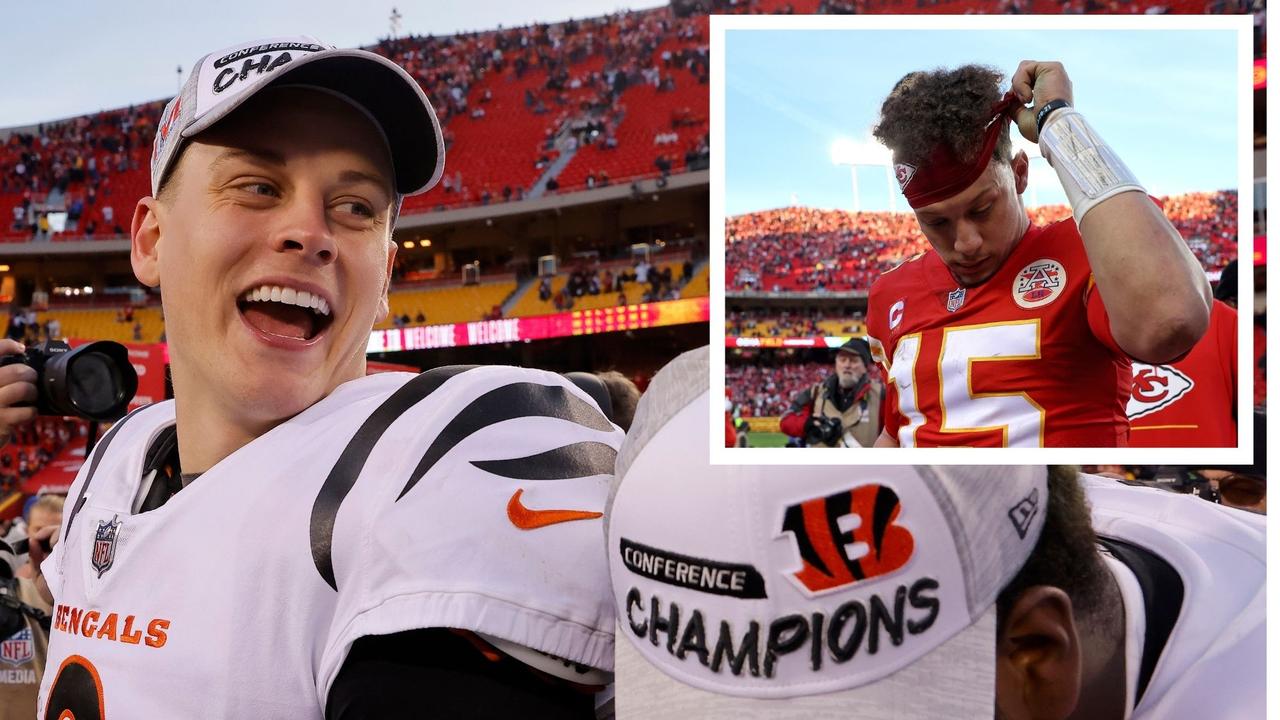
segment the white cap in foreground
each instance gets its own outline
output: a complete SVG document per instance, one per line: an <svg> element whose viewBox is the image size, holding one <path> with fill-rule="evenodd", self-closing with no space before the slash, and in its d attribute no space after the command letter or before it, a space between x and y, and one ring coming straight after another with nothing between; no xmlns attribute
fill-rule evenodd
<svg viewBox="0 0 1280 720"><path fill-rule="evenodd" d="M619 622L616 667L618 717L924 719L990 719L995 703L996 596L1026 562L1040 535L1048 493L1045 467L813 466L714 466L709 463L710 413L706 348L681 355L653 379L619 455L608 532L612 583Z"/></svg>

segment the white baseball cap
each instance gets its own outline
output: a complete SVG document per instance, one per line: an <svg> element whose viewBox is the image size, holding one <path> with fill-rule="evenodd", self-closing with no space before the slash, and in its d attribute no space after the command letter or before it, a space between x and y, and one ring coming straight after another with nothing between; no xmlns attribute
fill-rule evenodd
<svg viewBox="0 0 1280 720"><path fill-rule="evenodd" d="M394 167L396 193L402 196L423 192L436 184L443 171L445 151L441 128L429 101L418 84L402 67L382 56L361 49L339 49L307 35L246 42L204 56L198 61L179 94L165 108L156 133L151 162L152 195L156 195L167 174L173 169L184 141L208 129L265 87L284 85L313 87L340 97L364 112L386 139Z"/></svg>
<svg viewBox="0 0 1280 720"><path fill-rule="evenodd" d="M639 404L632 428L619 453L606 533L618 621L615 670L618 717L777 718L990 719L995 701L996 598L1030 556L1043 526L1048 491L1046 467L814 466L718 466L709 464L711 400L707 386L708 349L683 354L657 374Z"/></svg>

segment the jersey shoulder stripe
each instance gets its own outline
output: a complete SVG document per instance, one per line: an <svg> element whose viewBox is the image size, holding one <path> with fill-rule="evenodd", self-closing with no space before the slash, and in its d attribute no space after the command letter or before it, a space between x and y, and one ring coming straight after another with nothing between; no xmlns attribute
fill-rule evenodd
<svg viewBox="0 0 1280 720"><path fill-rule="evenodd" d="M368 417L345 448L323 483L313 504L310 523L310 535L312 558L318 572L330 587L337 590L332 561L332 546L334 526L338 510L354 485L374 447L390 425L406 411L435 391L448 380L476 366L458 366L436 368L422 373L397 389Z"/></svg>
<svg viewBox="0 0 1280 720"><path fill-rule="evenodd" d="M606 432L613 430L613 426L599 410L570 392L563 386L544 385L530 382L517 382L497 387L475 399L452 419L433 441L397 499L402 498L451 449L466 438L492 425L515 418L537 416L563 419L591 429Z"/></svg>
<svg viewBox="0 0 1280 720"><path fill-rule="evenodd" d="M433 437L416 436L411 442L420 441L428 447L394 500L399 503L456 445L488 427L507 420L528 417L558 418L595 431L610 432L617 430L595 406L568 389L569 381L559 376L534 370L499 366L449 366L426 371L398 388L364 421L329 472L314 502L310 523L311 554L316 570L331 588L338 589L333 560L334 531L338 512L363 472L375 447L391 426L410 411L428 413L435 418L446 412L453 415ZM578 478L610 473L616 452L605 443L576 442L526 457L470 462L473 467L504 477L529 480ZM447 383L455 389L445 393L441 401L423 402ZM472 398L458 411L459 397ZM437 422L429 422L430 427L441 427Z"/></svg>

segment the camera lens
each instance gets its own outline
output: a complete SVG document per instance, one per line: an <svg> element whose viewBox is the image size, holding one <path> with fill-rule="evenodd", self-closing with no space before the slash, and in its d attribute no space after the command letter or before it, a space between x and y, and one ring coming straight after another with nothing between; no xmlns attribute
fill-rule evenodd
<svg viewBox="0 0 1280 720"><path fill-rule="evenodd" d="M69 398L76 408L88 415L100 415L106 413L120 402L119 391L123 384L120 372L116 365L109 357L97 352L89 352L76 357L67 377Z"/></svg>

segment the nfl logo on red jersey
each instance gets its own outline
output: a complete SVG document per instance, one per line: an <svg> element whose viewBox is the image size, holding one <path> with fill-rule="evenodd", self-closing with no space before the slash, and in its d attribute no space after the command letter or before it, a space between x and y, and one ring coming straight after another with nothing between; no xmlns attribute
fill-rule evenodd
<svg viewBox="0 0 1280 720"><path fill-rule="evenodd" d="M112 566L120 521L115 517L109 521L100 521L96 532L91 561L92 568L97 571L99 578Z"/></svg>
<svg viewBox="0 0 1280 720"><path fill-rule="evenodd" d="M7 639L0 643L0 661L12 665L19 665L30 661L34 656L34 645L32 632L29 627L25 627Z"/></svg>
<svg viewBox="0 0 1280 720"><path fill-rule="evenodd" d="M947 299L947 310L953 313L962 307L965 301L966 292L966 288L957 288L949 293Z"/></svg>

